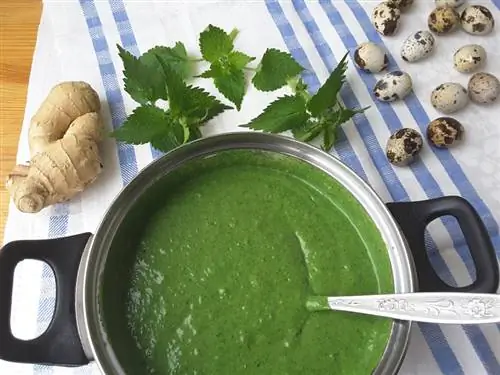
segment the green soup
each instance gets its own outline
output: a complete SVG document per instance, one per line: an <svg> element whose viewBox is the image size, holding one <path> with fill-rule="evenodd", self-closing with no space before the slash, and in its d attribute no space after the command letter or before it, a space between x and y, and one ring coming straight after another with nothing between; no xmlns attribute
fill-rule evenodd
<svg viewBox="0 0 500 375"><path fill-rule="evenodd" d="M340 312L311 312L306 309L307 297L313 295L345 295L393 292L392 276L386 249L377 229L362 207L342 186L314 167L291 157L260 151L239 150L223 152L190 162L161 180L136 205L114 241L105 275L102 300L106 327L118 358L130 374L316 374L353 375L370 374L379 362L390 334L391 320Z"/></svg>

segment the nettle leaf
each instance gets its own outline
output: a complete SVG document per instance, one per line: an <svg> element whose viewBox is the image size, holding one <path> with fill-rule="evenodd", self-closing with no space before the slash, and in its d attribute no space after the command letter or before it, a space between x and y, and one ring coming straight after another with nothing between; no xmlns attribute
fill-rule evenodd
<svg viewBox="0 0 500 375"><path fill-rule="evenodd" d="M149 50L138 58L134 56L120 46L118 46L119 53L124 65L124 75L125 91L136 101L141 104L153 103L160 99L168 100L168 93L165 84L165 80L164 71L160 63L160 59L183 79L192 77L193 63L189 58L183 44L179 42L173 47L158 46Z"/></svg>
<svg viewBox="0 0 500 375"><path fill-rule="evenodd" d="M322 149L327 150L332 148L337 139L338 129L342 124L348 121L357 114L362 113L370 107L366 107L361 109L351 109L345 108L339 104L335 108L331 108L325 111L318 117L313 117L311 118L301 126L293 129L293 134L296 139L306 142L308 142L323 134L323 140Z"/></svg>
<svg viewBox="0 0 500 375"><path fill-rule="evenodd" d="M169 108L171 112L174 117L180 117L182 113L186 106L186 104L183 99L183 97L187 91L187 86L180 76L172 69L166 64L163 61L159 60L164 72L165 80L165 85L169 93Z"/></svg>
<svg viewBox="0 0 500 375"><path fill-rule="evenodd" d="M182 125L179 121L173 119L169 124L168 131L165 131L158 134L151 140L151 145L155 148L161 151L167 152L175 148L180 146L188 141L190 137L190 129L187 127Z"/></svg>
<svg viewBox="0 0 500 375"><path fill-rule="evenodd" d="M111 134L112 136L121 141L125 141L132 144L142 144L147 143L164 127L168 120L165 111L155 106L147 104L136 108L120 127L114 130Z"/></svg>
<svg viewBox="0 0 500 375"><path fill-rule="evenodd" d="M226 74L215 76L214 79L214 83L218 90L228 99L236 105L237 110L240 110L244 95L245 95L246 86L244 74L243 70L231 69Z"/></svg>
<svg viewBox="0 0 500 375"><path fill-rule="evenodd" d="M242 101L245 94L246 86L245 78L243 70L235 68L234 66L230 64L228 59L224 57L211 65L210 69L202 73L199 77L206 78L213 78L215 86L219 91L222 94L229 100L236 105L236 109L240 110Z"/></svg>
<svg viewBox="0 0 500 375"><path fill-rule="evenodd" d="M314 139L321 134L322 130L323 130L324 126L317 118L310 118L300 126L296 127L297 128L292 129L292 133L295 139L305 142L308 142Z"/></svg>
<svg viewBox="0 0 500 375"><path fill-rule="evenodd" d="M150 143L159 150L166 151L201 137L200 126L231 107L224 104L201 88L186 84L185 80L192 77L195 60L189 58L185 46L180 41L172 47L156 46L137 58L118 45L119 54L123 62L125 89L131 97L142 105L135 109L120 128L111 133L118 140L133 144ZM326 150L334 146L339 125L367 109L346 109L338 101L338 96L345 79L347 53L315 95L311 96L307 90L307 86L299 76L303 69L288 53L271 48L264 53L253 80L254 87L263 91L272 91L288 84L296 94L278 98L247 124L240 126L272 133L279 133L290 129L296 139L309 141L319 136L323 137L322 148ZM210 68L198 77L213 79L217 90L240 109L246 89L244 68L256 58L234 50L234 41L239 31L235 29L228 34L222 29L210 24L200 35L199 42L202 55L210 64ZM168 100L169 110L164 110L153 105L159 99Z"/></svg>
<svg viewBox="0 0 500 375"><path fill-rule="evenodd" d="M337 135L338 129L338 127L332 126L328 127L326 127L323 131L323 142L321 147L324 151L328 151L332 148L338 137Z"/></svg>
<svg viewBox="0 0 500 375"><path fill-rule="evenodd" d="M364 112L371 107L368 107L370 106L359 109L354 109L344 108L343 106L339 105L337 109L333 112L332 117L333 118L335 118L335 124L340 125L348 121L356 115Z"/></svg>
<svg viewBox="0 0 500 375"><path fill-rule="evenodd" d="M273 91L286 85L288 81L301 73L305 69L299 64L298 64L290 54L273 48L271 48L266 50L262 58L257 71L252 81L254 86L259 90L264 91Z"/></svg>
<svg viewBox="0 0 500 375"><path fill-rule="evenodd" d="M271 103L260 115L249 122L248 124L242 125L242 127L247 127L256 130L261 130L272 133L279 133L288 130L292 130L300 127L310 118L306 111L306 102L304 97L295 95L297 96L284 96Z"/></svg>
<svg viewBox="0 0 500 375"><path fill-rule="evenodd" d="M190 127L190 132L188 142L196 140L202 138L202 136L203 136L199 127L192 127L191 129Z"/></svg>
<svg viewBox="0 0 500 375"><path fill-rule="evenodd" d="M234 68L239 70L245 68L250 62L255 60L255 57L252 57L238 51L234 51L230 53L229 53L227 57L229 65L230 65Z"/></svg>
<svg viewBox="0 0 500 375"><path fill-rule="evenodd" d="M225 31L216 27L209 25L207 29L200 34L200 47L203 57L211 63L210 68L198 76L202 78L212 78L217 89L240 110L241 106L246 90L245 74L243 70L247 64L254 60L255 58L238 51L233 51L234 46L233 41L237 34L236 28L228 35Z"/></svg>
<svg viewBox="0 0 500 375"><path fill-rule="evenodd" d="M348 53L342 59L326 81L319 89L315 95L311 98L308 104L308 109L313 116L319 116L324 111L335 106L338 100L338 95L344 83L346 78L345 74L347 69L347 60Z"/></svg>
<svg viewBox="0 0 500 375"><path fill-rule="evenodd" d="M218 90L228 99L235 104L237 109L240 110L244 95L245 95L246 85L244 73L242 69L238 69L228 63L225 66L221 63L217 62L212 64L210 71L211 71L211 76L214 80L214 83Z"/></svg>
<svg viewBox="0 0 500 375"><path fill-rule="evenodd" d="M227 55L234 49L233 40L236 35L232 35L227 34L224 30L218 27L214 26L210 24L200 35L199 40L199 44L202 55L204 59L210 62L215 62L220 58Z"/></svg>
<svg viewBox="0 0 500 375"><path fill-rule="evenodd" d="M187 120L190 125L200 124L208 121L225 111L233 108L222 103L218 99L202 89L197 87L188 86L189 93L186 97L187 104L186 107L191 109L185 111Z"/></svg>
<svg viewBox="0 0 500 375"><path fill-rule="evenodd" d="M124 77L125 91L136 101L141 104L152 103L159 99L167 99L168 97L164 82L164 78L162 70L158 70L153 64L148 64L144 61L136 57L118 45L119 55L121 57L124 67Z"/></svg>
<svg viewBox="0 0 500 375"><path fill-rule="evenodd" d="M117 140L126 142L130 144L143 144L151 142L153 146L163 151L167 151L183 143L185 138L190 137L186 135L182 125L173 119L169 112L150 104L146 104L136 108L123 124L111 134Z"/></svg>
<svg viewBox="0 0 500 375"><path fill-rule="evenodd" d="M165 75L165 81L169 94L169 106L173 116L177 118L183 118L189 125L199 125L213 118L227 109L232 108L222 103L216 98L201 88L186 85L184 81L167 65L162 62Z"/></svg>
<svg viewBox="0 0 500 375"><path fill-rule="evenodd" d="M339 103L336 108L325 112L320 120L321 123L324 124L323 129L323 140L322 149L326 151L330 150L332 148L338 137L338 130L344 123L348 121L357 114L364 112L368 107L360 109L351 109L345 108Z"/></svg>
<svg viewBox="0 0 500 375"><path fill-rule="evenodd" d="M163 71L161 66L158 62L159 59L169 66L172 70L185 80L192 77L193 74L194 64L190 59L183 43L177 42L174 47L157 46L149 50L144 54L141 57L145 64L153 66L158 70L162 72Z"/></svg>

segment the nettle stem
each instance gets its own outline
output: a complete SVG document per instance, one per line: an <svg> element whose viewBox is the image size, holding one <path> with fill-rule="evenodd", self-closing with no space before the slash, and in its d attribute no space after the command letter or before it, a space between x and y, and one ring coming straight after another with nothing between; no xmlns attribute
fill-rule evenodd
<svg viewBox="0 0 500 375"><path fill-rule="evenodd" d="M300 96L305 99L306 103L307 102L311 99L311 94L307 91L307 86L300 77L300 75L289 80L287 84L295 94Z"/></svg>

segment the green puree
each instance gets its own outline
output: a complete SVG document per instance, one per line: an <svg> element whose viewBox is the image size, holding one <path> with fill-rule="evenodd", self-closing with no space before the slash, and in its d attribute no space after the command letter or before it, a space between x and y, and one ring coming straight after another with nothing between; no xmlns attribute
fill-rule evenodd
<svg viewBox="0 0 500 375"><path fill-rule="evenodd" d="M124 256L116 270L107 274L104 287L105 320L118 358L135 374L310 374L355 375L370 374L382 356L391 328L390 320L340 312L308 312L305 306L309 295L333 295L366 294L392 291L392 277L386 251L376 228L362 208L343 187L308 164L289 157L262 152L240 150L221 153L189 164L163 180L133 214L134 224L125 229L115 253L136 252L136 258L128 262ZM133 230L137 230L136 242L130 240Z"/></svg>

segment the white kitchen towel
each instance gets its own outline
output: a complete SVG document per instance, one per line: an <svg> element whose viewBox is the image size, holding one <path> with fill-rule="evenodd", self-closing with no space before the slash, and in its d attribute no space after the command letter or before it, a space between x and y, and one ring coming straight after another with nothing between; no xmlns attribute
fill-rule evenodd
<svg viewBox="0 0 500 375"><path fill-rule="evenodd" d="M466 128L465 140L461 146L446 151L425 146L419 161L408 168L396 168L388 163L384 154L385 143L392 132L402 127L412 127L424 133L428 122L439 115L430 104L430 91L440 83L451 81L467 85L468 76L453 70L452 55L463 44L480 43L488 52L488 62L484 69L500 77L500 25L489 36L473 36L461 31L437 38L436 52L426 60L412 64L403 62L399 53L402 41L413 32L427 29L427 16L435 5L433 0L416 1L412 8L402 16L401 28L396 36L384 38L377 34L370 21L371 11L378 1L306 1L302 0L286 1L221 1L132 1L45 1L31 73L25 117L19 144L18 163L26 162L29 158L26 134L30 118L53 85L64 80L83 80L89 82L99 93L104 103L102 112L109 129L118 127L135 105L123 88L122 64L117 52L116 43L137 55L156 45L173 45L177 40L185 43L189 53L198 53L197 36L210 22L229 31L236 26L240 31L235 43L237 48L259 58L269 46L289 51L307 70L303 77L313 92L318 88L345 53L349 51L348 87L342 92L342 100L351 107L372 106L367 112L344 125L339 142L332 152L370 184L386 202L419 200L447 195L459 195L468 199L480 214L500 255L500 238L498 228L500 218L500 103L490 106L470 105L456 115ZM49 208L36 215L21 214L11 205L3 243L21 239L40 239L94 231L111 201L128 182L158 154L147 145L137 146L121 145L108 138L102 148L105 170L96 183L70 202ZM409 351L399 374L500 375L500 331L497 325L471 326L441 326L429 324L414 324ZM15 334L22 338L33 337L48 326L54 303L54 279L48 266L32 261L24 261L16 270L11 322ZM358 44L368 40L381 44L390 52L390 69L406 70L414 80L414 93L402 101L391 104L375 102L370 92L379 76L358 71L352 63L353 51ZM454 220L448 218L430 224L427 244L435 267L448 283L462 285L470 283L475 272L460 230ZM243 130L236 126L256 116L274 97L283 92L263 93L249 87L240 112L230 111L210 122L203 130L204 135ZM100 374L95 363L79 368L68 368L0 362L0 374ZM477 0L490 9L500 23L500 0ZM208 79L196 83L216 93Z"/></svg>

